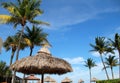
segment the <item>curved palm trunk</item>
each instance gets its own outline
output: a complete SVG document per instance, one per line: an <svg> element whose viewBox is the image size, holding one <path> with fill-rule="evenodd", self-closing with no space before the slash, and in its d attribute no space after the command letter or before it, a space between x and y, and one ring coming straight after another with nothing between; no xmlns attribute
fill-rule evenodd
<svg viewBox="0 0 120 83"><path fill-rule="evenodd" d="M34 47L30 47L30 56L32 56L33 48Z"/></svg>
<svg viewBox="0 0 120 83"><path fill-rule="evenodd" d="M12 51L12 53L10 61L10 66L12 63L15 51Z"/></svg>
<svg viewBox="0 0 120 83"><path fill-rule="evenodd" d="M111 68L112 78L113 80L114 78L113 67L109 67Z"/></svg>
<svg viewBox="0 0 120 83"><path fill-rule="evenodd" d="M22 26L21 35L20 33L20 38L17 51L16 56L16 62L18 60L20 48L20 44L22 39L22 37L24 30L24 26ZM14 72L12 79L12 83L15 83L15 79L16 71L12 71Z"/></svg>
<svg viewBox="0 0 120 83"><path fill-rule="evenodd" d="M105 66L103 59L102 54L100 54L101 60L103 64L103 66L105 69L106 76L109 81L109 77Z"/></svg>
<svg viewBox="0 0 120 83"><path fill-rule="evenodd" d="M120 78L120 50L118 48L119 58L119 80Z"/></svg>
<svg viewBox="0 0 120 83"><path fill-rule="evenodd" d="M89 69L90 79L90 83L91 83L91 69Z"/></svg>
<svg viewBox="0 0 120 83"><path fill-rule="evenodd" d="M16 60L18 60L20 48L20 44L22 39L22 37L24 30L24 26L22 26L21 35L20 33L20 38L17 51L16 58Z"/></svg>

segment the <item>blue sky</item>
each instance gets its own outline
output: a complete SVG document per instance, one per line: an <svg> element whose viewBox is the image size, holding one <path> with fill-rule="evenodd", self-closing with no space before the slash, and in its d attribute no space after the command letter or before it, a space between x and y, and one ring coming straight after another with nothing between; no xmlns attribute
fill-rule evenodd
<svg viewBox="0 0 120 83"><path fill-rule="evenodd" d="M84 61L89 57L93 58L96 62L98 66L92 69L92 77L95 77L99 79L106 79L106 77L104 73L105 72L100 69L102 69L102 65L100 59L100 58L97 53L91 53L88 51L92 49L89 44L91 43L94 44L94 41L95 37L100 36L108 37L109 38L113 38L115 33L120 33L120 0L71 0L67 1L63 0L43 0L41 6L39 7L44 10L44 14L36 18L37 19L48 22L51 24L49 27L43 26L41 27L45 30L43 31L49 34L48 39L52 45L53 46L49 49L53 55L53 56L65 59L66 60L70 63L74 71L61 76L57 75L50 75L60 83L60 81L66 77L68 77L73 80L74 83L77 83L79 79L83 79L86 83L89 79L89 75L88 68L84 67ZM13 25L3 25L2 23L0 30L0 37L4 40L10 35L14 35L20 27L16 28L18 29L13 29ZM0 60L6 61L8 65L9 64L9 60L11 53L12 52L6 52L4 48L2 48L2 52L0 55ZM29 55L29 49L25 49L25 51L21 51L20 53L20 57L18 58L22 58ZM4 9L0 7L0 14L7 14L7 13ZM33 54L36 54L40 47L35 47ZM115 77L118 78L117 72L119 68L115 68L115 73L116 71ZM6 0L1 0L1 2L4 1L8 1ZM21 74L17 74L21 76L23 75ZM111 76L111 73L108 74Z"/></svg>

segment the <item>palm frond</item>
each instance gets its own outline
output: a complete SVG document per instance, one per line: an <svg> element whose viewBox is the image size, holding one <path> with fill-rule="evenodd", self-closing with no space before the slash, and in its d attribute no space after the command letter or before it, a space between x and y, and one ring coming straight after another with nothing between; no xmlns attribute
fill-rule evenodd
<svg viewBox="0 0 120 83"><path fill-rule="evenodd" d="M46 22L44 22L37 20L30 20L31 23L38 25L45 25L50 26L50 24Z"/></svg>
<svg viewBox="0 0 120 83"><path fill-rule="evenodd" d="M17 19L11 16L7 15L0 15L0 24L12 24L17 23L19 19Z"/></svg>

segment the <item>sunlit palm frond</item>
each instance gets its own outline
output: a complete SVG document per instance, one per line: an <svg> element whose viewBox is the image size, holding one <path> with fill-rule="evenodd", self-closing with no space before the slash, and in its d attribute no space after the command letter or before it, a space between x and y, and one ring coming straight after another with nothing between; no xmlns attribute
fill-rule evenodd
<svg viewBox="0 0 120 83"><path fill-rule="evenodd" d="M9 3L2 3L2 7L8 10L10 14L14 14L14 9L13 5L12 5Z"/></svg>
<svg viewBox="0 0 120 83"><path fill-rule="evenodd" d="M42 24L40 25L45 25L50 26L50 24L46 22L44 22L37 20L30 20L30 22L37 25Z"/></svg>
<svg viewBox="0 0 120 83"><path fill-rule="evenodd" d="M29 39L28 38L24 38L24 40L28 46L31 46L31 43Z"/></svg>
<svg viewBox="0 0 120 83"><path fill-rule="evenodd" d="M18 23L19 19L17 19L11 16L7 15L0 15L0 24L11 24Z"/></svg>

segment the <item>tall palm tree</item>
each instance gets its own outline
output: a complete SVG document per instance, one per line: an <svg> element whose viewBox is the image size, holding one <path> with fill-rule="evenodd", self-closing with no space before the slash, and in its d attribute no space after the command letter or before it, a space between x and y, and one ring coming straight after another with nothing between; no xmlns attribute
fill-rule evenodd
<svg viewBox="0 0 120 83"><path fill-rule="evenodd" d="M105 64L103 58L103 54L106 53L111 52L109 53L114 53L113 50L114 49L110 47L108 43L105 39L105 37L96 37L95 40L95 45L91 44L89 45L94 49L90 51L93 51L98 52L100 55L101 60L103 64L103 66L105 69L106 76L109 81L109 77L107 71L105 67Z"/></svg>
<svg viewBox="0 0 120 83"><path fill-rule="evenodd" d="M2 3L2 6L11 14L9 15L0 15L0 23L10 23L14 24L14 28L15 27L20 24L22 26L20 38L18 48L16 55L16 60L18 60L19 53L20 47L20 43L22 35L24 31L24 27L28 22L36 24L44 24L48 25L49 24L38 20L34 20L35 17L42 14L43 12L39 7L41 3L41 0L17 0L18 4L15 4L11 2L12 3Z"/></svg>
<svg viewBox="0 0 120 83"><path fill-rule="evenodd" d="M1 51L3 44L2 38L0 38L0 54L1 52Z"/></svg>
<svg viewBox="0 0 120 83"><path fill-rule="evenodd" d="M106 60L105 63L107 65L106 68L110 68L111 70L112 75L112 79L114 79L113 67L116 66L118 66L118 62L117 57L115 60L115 56L113 56L109 55L109 57L104 59ZM104 69L104 68L103 67L103 69Z"/></svg>
<svg viewBox="0 0 120 83"><path fill-rule="evenodd" d="M12 75L12 71L8 68L10 67L6 65L6 62L2 61L0 61L0 75L2 78L6 78L6 80L2 80L7 82L8 77L11 77Z"/></svg>
<svg viewBox="0 0 120 83"><path fill-rule="evenodd" d="M117 32L114 37L114 40L111 40L110 38L111 44L115 49L117 49L117 50L119 54L119 79L120 77L120 36Z"/></svg>
<svg viewBox="0 0 120 83"><path fill-rule="evenodd" d="M49 24L38 20L34 20L35 16L36 18L37 16L42 14L43 12L39 7L41 3L41 0L17 0L18 3L17 4L11 3L13 2L9 3L2 3L2 6L11 14L9 15L0 15L0 23L10 23L14 24L14 27L18 26L16 25L20 25L22 26L20 38L17 51L16 56L16 60L18 60L19 53L20 49L20 44L22 37L22 35L24 31L24 27L28 22L36 24L44 24L49 25ZM13 82L11 83L14 83L15 71L14 73Z"/></svg>
<svg viewBox="0 0 120 83"><path fill-rule="evenodd" d="M90 79L90 83L91 83L91 68L97 66L95 63L96 62L92 60L94 59L88 58L86 62L85 60L85 66L89 68Z"/></svg>
<svg viewBox="0 0 120 83"><path fill-rule="evenodd" d="M6 64L6 62L2 61L0 61L0 76L3 76L1 77L6 76L11 76L12 74L11 70L9 68Z"/></svg>
<svg viewBox="0 0 120 83"><path fill-rule="evenodd" d="M3 45L6 50L7 51L11 50L12 52L10 60L10 66L12 64L13 58L16 51L18 47L19 37L20 36L16 35L14 36L9 36L5 41L3 44ZM24 42L21 42L20 49L24 50L22 49L24 49L26 45L25 46Z"/></svg>
<svg viewBox="0 0 120 83"><path fill-rule="evenodd" d="M24 38L27 44L30 48L30 56L32 56L33 49L35 45L38 46L42 46L42 45L47 43L48 45L49 43L47 39L47 35L49 34L44 33L42 29L33 25L32 29L31 29L28 27L26 27L25 32L23 35Z"/></svg>

